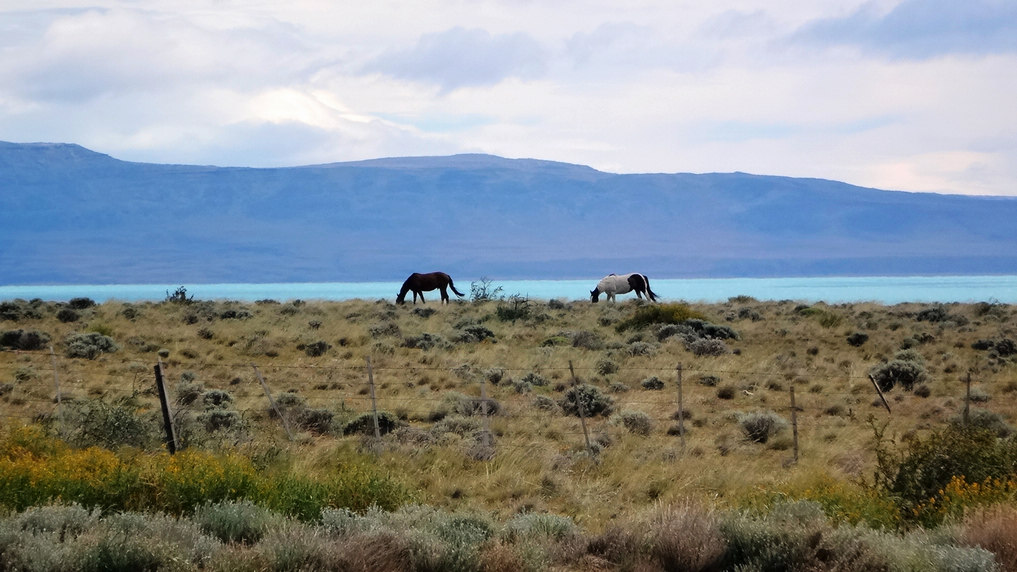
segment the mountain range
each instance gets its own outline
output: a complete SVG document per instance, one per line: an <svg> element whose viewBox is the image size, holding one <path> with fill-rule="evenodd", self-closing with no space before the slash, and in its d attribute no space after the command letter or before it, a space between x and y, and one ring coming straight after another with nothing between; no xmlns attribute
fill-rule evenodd
<svg viewBox="0 0 1017 572"><path fill-rule="evenodd" d="M609 273L641 272L656 278L755 276L969 274L1013 274L1017 268L1017 198L912 193L865 188L834 181L731 173L695 174L611 174L580 165L473 154L438 157L407 157L284 168L246 168L126 162L70 143L0 143L0 284L49 284L384 281L399 280L414 271L444 270L460 280L597 278Z"/></svg>

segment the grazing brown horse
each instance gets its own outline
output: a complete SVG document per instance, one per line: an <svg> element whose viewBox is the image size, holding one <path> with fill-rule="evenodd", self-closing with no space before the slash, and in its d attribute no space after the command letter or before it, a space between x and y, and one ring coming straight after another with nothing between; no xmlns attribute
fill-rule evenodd
<svg viewBox="0 0 1017 572"><path fill-rule="evenodd" d="M403 284L396 299L396 304L404 304L407 292L413 291L413 303L416 304L417 297L420 297L421 303L425 303L423 295L424 291L440 290L442 303L449 303L449 298L446 289L449 288L459 297L465 296L454 287L452 278L448 274L441 272L432 272L427 274L415 273L411 274Z"/></svg>

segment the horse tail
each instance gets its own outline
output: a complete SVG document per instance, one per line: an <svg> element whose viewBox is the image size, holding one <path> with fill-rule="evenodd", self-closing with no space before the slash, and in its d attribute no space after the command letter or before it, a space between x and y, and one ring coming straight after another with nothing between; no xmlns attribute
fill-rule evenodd
<svg viewBox="0 0 1017 572"><path fill-rule="evenodd" d="M454 293L458 296L461 297L465 296L465 294L461 292L460 292L456 289L452 280L450 276L449 279L449 287L452 291Z"/></svg>
<svg viewBox="0 0 1017 572"><path fill-rule="evenodd" d="M650 300L654 302L658 300L659 296L654 293L651 289L648 277L645 275L641 275L643 279L646 289L646 293Z"/></svg>

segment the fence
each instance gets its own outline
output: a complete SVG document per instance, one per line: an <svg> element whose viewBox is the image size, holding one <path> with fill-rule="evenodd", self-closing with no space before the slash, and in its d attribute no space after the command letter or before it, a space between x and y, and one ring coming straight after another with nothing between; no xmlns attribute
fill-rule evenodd
<svg viewBox="0 0 1017 572"><path fill-rule="evenodd" d="M162 411L168 449L173 452L178 445L172 422L192 406L182 404L180 396L187 383L199 383L203 390L225 391L236 397L236 412L245 417L262 419L272 411L278 420L276 438L294 439L294 431L308 430L295 425L285 407L278 406L275 395L299 396L305 408L348 413L373 413L373 434L380 438L379 412L389 412L423 426L434 421L437 411L447 404L450 392L479 398L482 427L479 437L485 446L492 446L491 416L508 419L507 423L545 423L548 414L532 406L534 395L562 397L570 387L588 382L613 399L615 411L637 411L647 416L655 430L673 436L684 451L689 421L695 423L705 411L742 408L773 411L790 417L793 461L799 460L799 438L809 440L830 421L865 424L870 414L893 416L891 405L871 377L833 376L796 394L795 384L785 373L694 368L675 363L674 369L624 368L606 375L594 368L576 368L571 362L523 368L499 367L482 372L471 366L378 367L368 356L362 366L295 363L212 363L203 361L158 363L125 362L102 372L102 381L79 360L60 359L50 351L18 351L15 359L0 363L0 380L13 379L13 383L0 383L0 417L5 423L53 420L62 433L67 401L135 399L141 408ZM574 445L594 452L589 433L605 429L608 418L589 415L580 406L574 429L565 433ZM756 380L750 384L710 386L702 382L718 376ZM971 375L953 380L965 386L963 413L966 423L971 401ZM663 384L643 383L637 388L610 381L620 377L649 381L655 378ZM527 387L525 379L533 373L548 383L546 387ZM846 392L829 389L833 383L850 387ZM897 393L892 400L922 399ZM501 411L487 411L497 403Z"/></svg>

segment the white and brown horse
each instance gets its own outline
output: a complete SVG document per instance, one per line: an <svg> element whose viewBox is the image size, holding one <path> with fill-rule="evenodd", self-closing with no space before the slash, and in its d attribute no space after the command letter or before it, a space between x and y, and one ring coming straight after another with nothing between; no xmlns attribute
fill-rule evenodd
<svg viewBox="0 0 1017 572"><path fill-rule="evenodd" d="M649 280L645 275L637 273L629 273L631 274L619 275L611 274L605 277L600 281L595 289L591 291L591 300L594 304L598 302L600 294L606 294L609 301L614 301L616 294L624 294L631 291L635 291L637 298L643 299L644 294L649 301L656 301L659 297L650 289Z"/></svg>
<svg viewBox="0 0 1017 572"><path fill-rule="evenodd" d="M465 296L454 287L452 278L448 274L441 272L432 272L427 274L415 273L411 274L403 284L397 296L396 301L397 304L404 304L406 295L409 291L413 291L413 303L416 304L417 297L420 297L421 303L425 303L423 295L424 291L440 290L441 300L444 303L449 303L449 297L446 289L449 288L459 297Z"/></svg>

